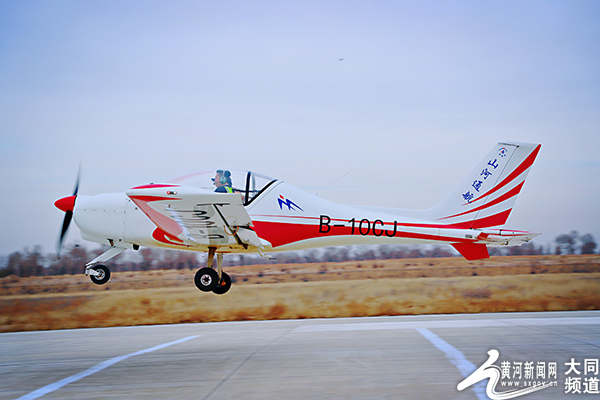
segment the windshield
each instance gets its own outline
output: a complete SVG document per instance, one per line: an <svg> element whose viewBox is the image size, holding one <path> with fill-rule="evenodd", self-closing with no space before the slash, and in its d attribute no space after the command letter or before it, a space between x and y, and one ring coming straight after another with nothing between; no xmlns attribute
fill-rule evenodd
<svg viewBox="0 0 600 400"><path fill-rule="evenodd" d="M193 186L206 190L228 192L224 189L216 189L220 186L229 186L233 192L242 194L244 205L248 205L264 191L268 187L278 180L276 179L250 171L230 169L215 169L202 171L178 177L169 181L171 183Z"/></svg>

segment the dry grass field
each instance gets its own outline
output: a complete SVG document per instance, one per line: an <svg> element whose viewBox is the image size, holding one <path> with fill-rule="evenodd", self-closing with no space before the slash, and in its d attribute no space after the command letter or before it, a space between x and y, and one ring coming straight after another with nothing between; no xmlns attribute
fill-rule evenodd
<svg viewBox="0 0 600 400"><path fill-rule="evenodd" d="M12 276L0 279L0 332L14 331L218 321L338 317L448 313L578 310L600 309L600 255L585 256L543 256L501 257L469 263L461 258L410 259L296 265L279 265L275 264L227 268L235 282L230 292L222 296L199 292L193 284L194 270L115 273L107 285L95 286L84 275L70 276L19 278Z"/></svg>

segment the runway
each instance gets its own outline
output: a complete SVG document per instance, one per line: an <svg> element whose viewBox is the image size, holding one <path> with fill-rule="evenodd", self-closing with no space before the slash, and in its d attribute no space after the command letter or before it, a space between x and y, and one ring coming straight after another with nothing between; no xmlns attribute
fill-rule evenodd
<svg viewBox="0 0 600 400"><path fill-rule="evenodd" d="M519 381L519 391L532 383L550 382L550 387L524 395L523 399L600 398L594 391L594 378L599 378L597 364L600 357L600 311L581 312L564 312L439 315L365 318L214 323L34 332L0 334L0 399L104 399L108 398L149 399L487 399L484 381L459 391L456 386L489 359L488 351L495 349L500 353L495 366L506 366L505 375L494 389L498 392L509 390L499 384ZM523 378L527 371L531 373L530 379ZM557 366L553 377L551 364ZM596 375L592 368L596 359Z"/></svg>

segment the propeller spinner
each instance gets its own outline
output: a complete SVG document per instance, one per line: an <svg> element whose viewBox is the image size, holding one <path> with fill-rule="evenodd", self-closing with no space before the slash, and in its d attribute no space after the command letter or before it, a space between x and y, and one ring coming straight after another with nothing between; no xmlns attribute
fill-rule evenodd
<svg viewBox="0 0 600 400"><path fill-rule="evenodd" d="M56 249L57 255L59 258L62 245L63 241L65 237L72 219L73 217L73 212L78 192L80 176L80 171L78 171L75 186L72 195L57 200L54 204L57 208L64 212L65 212L65 216L57 243Z"/></svg>

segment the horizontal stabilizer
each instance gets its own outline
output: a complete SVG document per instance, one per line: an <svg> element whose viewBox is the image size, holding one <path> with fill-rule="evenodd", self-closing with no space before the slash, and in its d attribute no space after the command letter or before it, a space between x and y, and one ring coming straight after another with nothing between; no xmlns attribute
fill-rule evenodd
<svg viewBox="0 0 600 400"><path fill-rule="evenodd" d="M477 243L482 243L491 246L520 246L530 241L541 233L526 232L522 231L515 231L503 229L494 229L496 230L485 229L477 236Z"/></svg>

